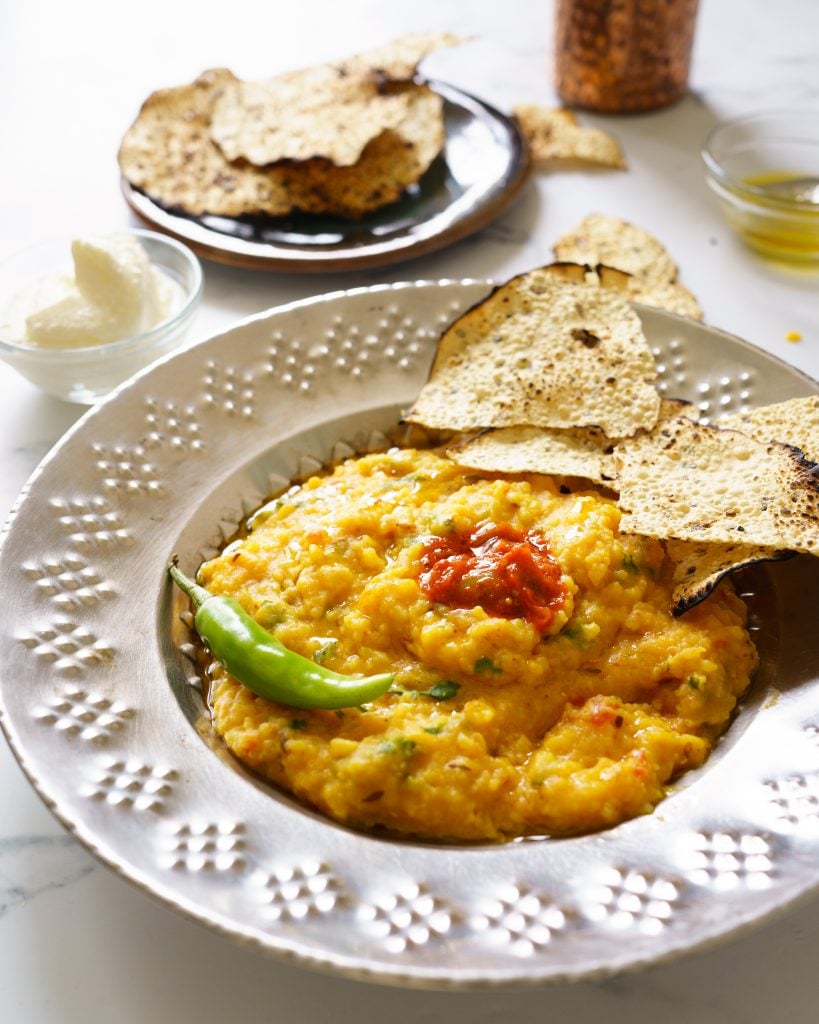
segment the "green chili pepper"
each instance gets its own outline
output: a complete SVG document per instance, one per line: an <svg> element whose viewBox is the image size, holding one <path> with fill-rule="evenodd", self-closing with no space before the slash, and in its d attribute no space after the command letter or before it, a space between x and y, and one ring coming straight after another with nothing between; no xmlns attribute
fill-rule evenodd
<svg viewBox="0 0 819 1024"><path fill-rule="evenodd" d="M357 677L335 673L288 649L259 624L234 599L212 594L179 571L175 559L168 565L168 571L174 581L190 599L195 609L194 627L217 661L238 681L258 695L273 701L298 708L333 709L356 706L373 700L385 693L392 685L393 675L387 673L365 677Z"/></svg>

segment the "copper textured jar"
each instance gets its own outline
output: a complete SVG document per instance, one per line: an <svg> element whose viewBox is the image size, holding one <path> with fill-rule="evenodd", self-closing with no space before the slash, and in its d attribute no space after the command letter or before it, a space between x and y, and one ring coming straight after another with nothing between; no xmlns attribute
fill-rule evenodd
<svg viewBox="0 0 819 1024"><path fill-rule="evenodd" d="M596 111L616 113L646 111L669 105L679 99L686 92L698 0L556 0L555 70L557 91L564 104Z"/></svg>

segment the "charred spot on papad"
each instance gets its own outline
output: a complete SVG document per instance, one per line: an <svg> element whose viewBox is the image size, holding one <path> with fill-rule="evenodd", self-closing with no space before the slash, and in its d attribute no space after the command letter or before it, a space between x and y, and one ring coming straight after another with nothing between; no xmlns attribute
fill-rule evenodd
<svg viewBox="0 0 819 1024"><path fill-rule="evenodd" d="M708 597L721 581L734 572L758 563L783 560L793 556L793 552L739 543L727 544L704 543L693 541L667 540L666 545L667 552L674 565L673 574L674 589L672 595L673 604L672 613L678 617Z"/></svg>
<svg viewBox="0 0 819 1024"><path fill-rule="evenodd" d="M615 289L625 293L629 293L631 275L616 268L601 264L593 266L565 261L556 261L539 268L542 272L563 280Z"/></svg>
<svg viewBox="0 0 819 1024"><path fill-rule="evenodd" d="M776 442L760 443L740 432L701 424L685 416L674 416L661 420L654 429L615 447L623 531L659 538L726 544L745 544L778 550L785 549L819 555L819 466L805 458L799 450Z"/></svg>
<svg viewBox="0 0 819 1024"><path fill-rule="evenodd" d="M441 338L427 383L406 418L428 426L457 430L513 426L567 427L598 426L610 437L625 437L656 423L660 398L652 383L656 376L653 359L636 314L619 291L565 279L542 267L519 276L492 291L489 296L455 321ZM595 345L584 343L593 336Z"/></svg>
<svg viewBox="0 0 819 1024"><path fill-rule="evenodd" d="M541 272L555 277L561 280L578 283L586 283L591 272L590 268L584 265L573 262L563 261L557 261L540 268Z"/></svg>
<svg viewBox="0 0 819 1024"><path fill-rule="evenodd" d="M802 397L722 417L714 424L722 428L742 431L760 442L775 441L788 444L801 450L808 459L819 463L819 394L806 397Z"/></svg>

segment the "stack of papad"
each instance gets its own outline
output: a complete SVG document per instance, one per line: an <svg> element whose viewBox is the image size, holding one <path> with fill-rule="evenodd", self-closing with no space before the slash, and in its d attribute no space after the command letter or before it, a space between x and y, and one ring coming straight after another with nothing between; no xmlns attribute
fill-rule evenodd
<svg viewBox="0 0 819 1024"><path fill-rule="evenodd" d="M590 265L605 264L630 274L629 295L634 301L696 319L702 319L702 310L693 295L679 280L679 271L671 256L661 243L644 229L618 219L598 214L592 214L585 217L576 227L559 238L553 248L558 260Z"/></svg>
<svg viewBox="0 0 819 1024"><path fill-rule="evenodd" d="M421 177L444 146L443 100L428 87L411 80L420 58L435 49L458 41L452 36L436 35L399 40L391 47L335 64L293 72L266 83L243 83L225 68L206 71L192 84L158 91L147 99L120 146L119 161L125 180L164 207L195 216L286 215L295 211L330 214L356 219L396 199Z"/></svg>
<svg viewBox="0 0 819 1024"><path fill-rule="evenodd" d="M664 540L674 568L674 612L678 615L703 599L726 574L756 561L779 559L800 551L819 556L819 467L807 457L819 455L819 397L798 399L731 417L713 426L696 422L696 408L682 401L661 400L651 384L654 373L644 336L623 311L622 279L611 278L615 291L602 287L602 276L583 267L560 264L523 274L497 289L448 328L441 340L431 373L408 417L412 422L445 430L479 432L448 444L446 454L458 464L485 472L534 473L583 478L620 493L621 530ZM614 350L619 371L639 376L639 401L629 400L616 415L605 384ZM609 333L623 343L605 348L601 323L607 317Z"/></svg>
<svg viewBox="0 0 819 1024"><path fill-rule="evenodd" d="M657 427L615 447L617 501L623 510L620 527L624 533L636 533L664 540L674 567L674 611L678 615L707 596L725 575L759 561L778 560L800 551L819 556L819 467L786 442L758 441L741 432L698 423L671 403L665 403Z"/></svg>

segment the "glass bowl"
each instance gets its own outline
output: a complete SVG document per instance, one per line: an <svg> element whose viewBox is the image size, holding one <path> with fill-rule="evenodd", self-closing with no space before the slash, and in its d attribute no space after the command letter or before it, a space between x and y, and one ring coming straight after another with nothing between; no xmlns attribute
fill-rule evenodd
<svg viewBox="0 0 819 1024"><path fill-rule="evenodd" d="M2 333L3 308L18 294L49 275L72 269L71 239L56 239L37 244L0 263L0 357L33 383L51 395L70 402L93 404L143 367L180 346L201 299L203 278L200 262L187 247L167 236L143 230L129 229L116 233L134 235L144 248L151 263L169 276L180 286L182 293L180 303L169 318L141 334L113 342L82 347L54 348L19 344Z"/></svg>
<svg viewBox="0 0 819 1024"><path fill-rule="evenodd" d="M727 222L754 249L777 259L802 262L819 261L819 111L776 111L746 116L719 124L708 137L702 150L707 182L717 197Z"/></svg>

